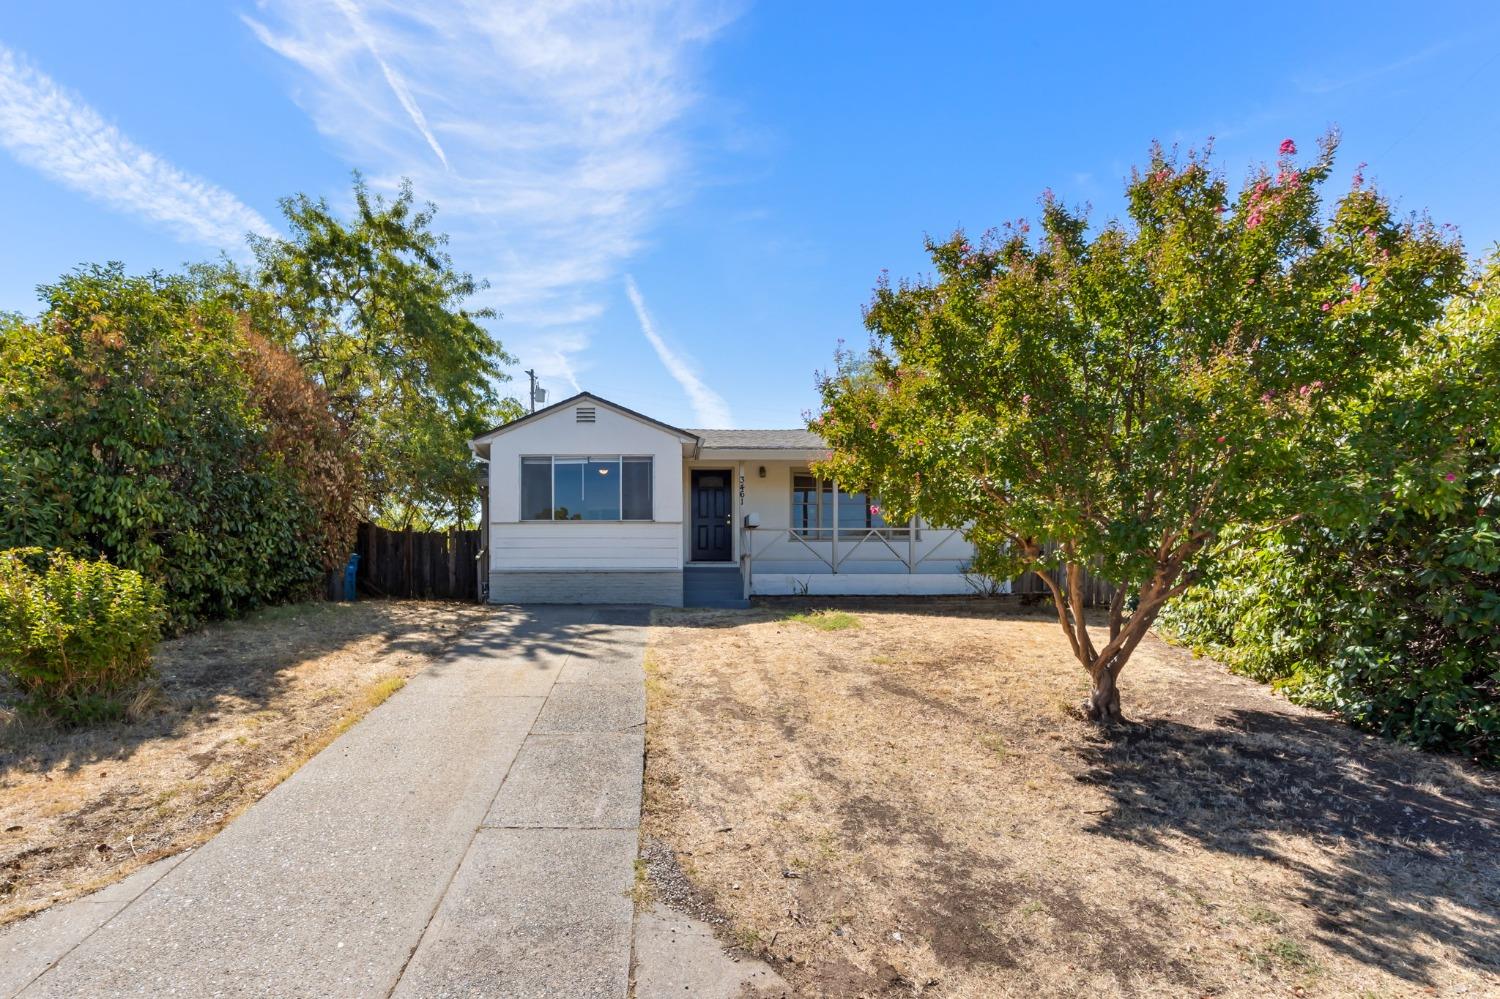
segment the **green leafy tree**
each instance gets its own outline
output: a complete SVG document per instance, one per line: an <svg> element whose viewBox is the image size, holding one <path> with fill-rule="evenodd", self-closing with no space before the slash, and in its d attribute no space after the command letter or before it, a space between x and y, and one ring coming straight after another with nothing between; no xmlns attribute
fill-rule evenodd
<svg viewBox="0 0 1500 999"><path fill-rule="evenodd" d="M832 446L820 472L873 492L898 521L918 513L935 526L964 528L977 548L976 569L999 578L1040 571L1071 649L1092 680L1086 715L1104 723L1120 719L1119 674L1163 607L1200 578L1206 548L1229 527L1286 516L1310 498L1299 486L1319 480L1308 467L1331 437L1330 408L1341 399L1358 397L1439 312L1464 275L1463 249L1423 220L1396 218L1386 200L1359 181L1323 215L1320 197L1337 145L1331 135L1311 163L1301 166L1288 139L1274 168L1260 170L1235 194L1203 155L1157 149L1127 184L1127 218L1091 231L1087 218L1046 195L1036 239L1023 222L973 243L960 232L942 242L928 241L935 277L878 286L865 317L874 341L867 356L844 355L822 383L823 411L811 424ZM1081 583L1086 570L1113 582L1102 631L1091 631Z"/></svg>
<svg viewBox="0 0 1500 999"><path fill-rule="evenodd" d="M1275 683L1292 699L1339 713L1352 722L1420 746L1451 748L1492 764L1500 762L1500 378L1500 261L1497 257L1469 293L1453 299L1444 318L1407 349L1404 359L1337 412L1337 474L1330 479L1329 499L1300 520L1264 531L1244 531L1215 545L1207 577L1170 607L1164 624L1195 645L1208 648L1238 671Z"/></svg>
<svg viewBox="0 0 1500 999"><path fill-rule="evenodd" d="M261 404L276 393L251 373L252 361L242 318L217 301L205 301L190 280L157 274L134 278L115 265L82 269L41 290L47 309L34 324L16 316L0 318L0 548L37 546L94 556L139 573L162 587L170 631L304 593L330 564L327 518L348 520L346 512L319 500L302 469L299 456L326 451L327 435L311 420L301 420L281 434L271 423L281 407Z"/></svg>
<svg viewBox="0 0 1500 999"><path fill-rule="evenodd" d="M256 264L248 271L227 265L200 270L200 277L252 315L255 327L292 352L326 394L332 411L361 460L364 476L363 501L370 516L395 526L466 519L474 507L478 489L467 441L493 425L522 414L519 403L499 396L496 386L507 378L501 367L513 360L480 323L496 314L464 304L487 285L456 269L444 249L446 236L432 231L434 207L417 208L409 182L392 201L371 193L356 175L353 218L342 221L324 200L297 194L280 202L289 233L288 238L251 237Z"/></svg>

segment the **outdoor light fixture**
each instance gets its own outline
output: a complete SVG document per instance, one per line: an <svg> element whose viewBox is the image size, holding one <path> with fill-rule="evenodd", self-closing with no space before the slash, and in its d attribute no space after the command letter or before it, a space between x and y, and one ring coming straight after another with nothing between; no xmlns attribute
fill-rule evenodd
<svg viewBox="0 0 1500 999"><path fill-rule="evenodd" d="M766 466L759 466L758 471L758 478L765 478L767 473L766 472Z"/></svg>

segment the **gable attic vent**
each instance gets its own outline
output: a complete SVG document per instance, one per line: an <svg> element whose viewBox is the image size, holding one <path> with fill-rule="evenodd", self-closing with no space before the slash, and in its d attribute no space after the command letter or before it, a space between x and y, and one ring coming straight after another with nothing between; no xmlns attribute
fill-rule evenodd
<svg viewBox="0 0 1500 999"><path fill-rule="evenodd" d="M577 423L592 423L596 422L596 408L592 406L578 406L575 411Z"/></svg>

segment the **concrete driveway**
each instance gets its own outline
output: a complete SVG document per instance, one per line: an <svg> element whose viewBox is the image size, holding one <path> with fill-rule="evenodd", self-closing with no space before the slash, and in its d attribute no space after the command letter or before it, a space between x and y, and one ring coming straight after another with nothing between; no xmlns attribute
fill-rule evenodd
<svg viewBox="0 0 1500 999"><path fill-rule="evenodd" d="M628 984L644 729L643 651L649 612L641 608L540 608L497 610L494 617L199 849L159 863L88 898L54 908L0 932L0 996L626 996Z"/></svg>

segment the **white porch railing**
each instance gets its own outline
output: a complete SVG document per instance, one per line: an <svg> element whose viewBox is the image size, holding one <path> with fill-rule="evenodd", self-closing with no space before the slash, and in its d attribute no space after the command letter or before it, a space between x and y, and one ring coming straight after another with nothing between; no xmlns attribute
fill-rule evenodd
<svg viewBox="0 0 1500 999"><path fill-rule="evenodd" d="M900 563L909 574L916 572L920 566L934 559L964 560L968 556L953 550L952 542L963 538L962 532L956 529L910 528L819 528L805 531L792 528L751 528L741 523L740 528L740 566L744 595L747 600L753 591L754 561L784 543L799 554L805 550L831 574L836 574L856 554L867 555L873 551L877 559Z"/></svg>

